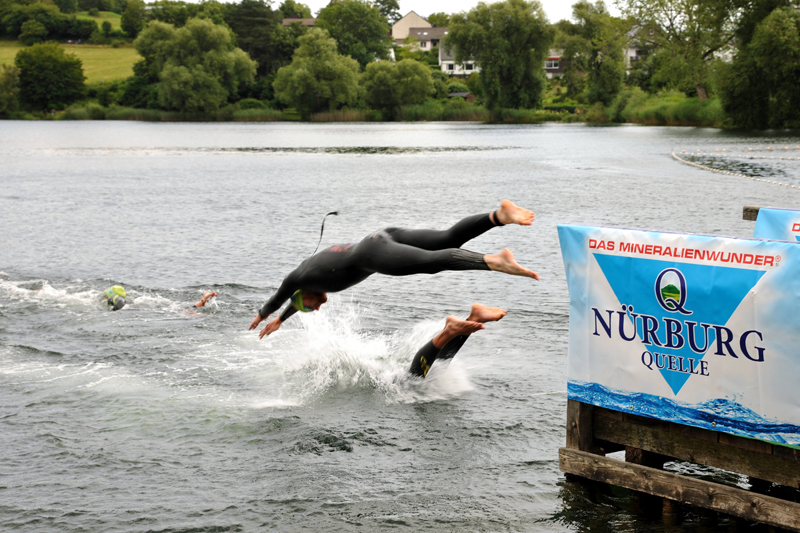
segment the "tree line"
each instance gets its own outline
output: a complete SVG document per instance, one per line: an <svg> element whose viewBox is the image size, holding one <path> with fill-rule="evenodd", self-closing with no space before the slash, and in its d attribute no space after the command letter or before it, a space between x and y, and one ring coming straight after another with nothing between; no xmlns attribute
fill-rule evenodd
<svg viewBox="0 0 800 533"><path fill-rule="evenodd" d="M286 0L275 10L267 0L245 0L228 4L207 0L197 4L171 0L145 4L140 0L0 0L0 19L6 35L21 38L36 22L48 30L47 38L70 35L76 20L69 10L100 7L121 13L122 29L142 57L130 79L93 91L103 105L208 113L246 99L250 106L292 107L306 117L318 111L368 107L382 111L383 119L391 119L400 107L447 96L451 88L471 90L488 109L540 109L548 89L544 66L550 48L560 49L563 68L555 103L617 109L638 94L678 94L701 101L720 100L731 126L749 128L783 128L800 126L795 85L800 75L800 13L797 0L618 0L622 17L612 16L602 1L574 3L572 20L549 24L539 1L505 0L489 4L482 2L468 12L430 14L431 24L450 28L441 45L454 53L457 62L474 61L482 71L459 83L439 71L437 53L395 46L389 36L390 23L400 17L397 0L333 0L316 15L316 28L281 23L286 18L312 18L307 5ZM41 66L58 54L52 46L41 44L19 52L15 65L0 72L0 113L10 110L16 100L25 107L61 107L86 95L85 86L50 97L32 87L46 84ZM66 78L80 81L79 62L62 52L59 61L67 61L77 73ZM633 63L626 56L627 49L636 49ZM388 62L393 47L398 61Z"/></svg>

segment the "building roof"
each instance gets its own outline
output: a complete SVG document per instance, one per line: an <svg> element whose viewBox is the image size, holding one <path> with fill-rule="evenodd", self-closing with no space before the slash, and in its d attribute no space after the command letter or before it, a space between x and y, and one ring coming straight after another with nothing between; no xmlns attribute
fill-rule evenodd
<svg viewBox="0 0 800 533"><path fill-rule="evenodd" d="M465 98L473 93L469 92L452 92L448 94L448 97L460 97Z"/></svg>
<svg viewBox="0 0 800 533"><path fill-rule="evenodd" d="M316 19L314 18L284 18L282 22L282 26L288 26L293 23L299 23L304 26L310 27L314 27Z"/></svg>
<svg viewBox="0 0 800 533"><path fill-rule="evenodd" d="M416 28L409 28L409 37L413 37L420 41L426 41L436 39L440 40L445 35L448 33L448 28L434 27Z"/></svg>

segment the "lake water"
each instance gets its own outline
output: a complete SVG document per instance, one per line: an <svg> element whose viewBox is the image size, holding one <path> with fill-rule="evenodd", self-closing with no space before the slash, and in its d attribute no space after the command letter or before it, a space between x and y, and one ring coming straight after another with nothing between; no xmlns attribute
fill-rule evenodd
<svg viewBox="0 0 800 533"><path fill-rule="evenodd" d="M429 124L165 124L106 122L2 122L0 133L0 529L11 531L470 531L712 531L726 520L691 513L674 529L630 512L624 491L595 496L559 473L557 449L565 442L568 294L556 233L556 223L619 226L748 237L754 225L741 219L743 205L800 208L800 190L701 170L673 160L671 150L702 164L800 186L800 138L794 134L745 134L706 129L626 126ZM466 215L491 211L506 197L537 212L534 226L497 228L464 246L484 254L510 247L520 263L540 272L541 282L489 272L456 272L401 278L374 276L347 292L333 294L321 312L292 317L279 332L261 341L246 327L283 277L316 248L323 214L338 210L326 223L322 246L354 241L385 225L444 228ZM406 372L414 352L442 327L446 314L466 316L471 302L507 308L508 316L474 335L450 364L436 363L426 380L410 379ZM99 301L103 289L122 283L132 298L122 312L110 313ZM185 313L206 289L219 292L214 304L194 315Z"/></svg>

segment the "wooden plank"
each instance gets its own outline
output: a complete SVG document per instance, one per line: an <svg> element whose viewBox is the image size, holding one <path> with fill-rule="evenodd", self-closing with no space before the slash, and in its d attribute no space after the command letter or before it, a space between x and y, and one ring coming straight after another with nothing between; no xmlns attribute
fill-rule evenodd
<svg viewBox="0 0 800 533"><path fill-rule="evenodd" d="M720 433L718 432L690 426L678 424L670 424L669 432L673 434L695 439L716 443L718 442Z"/></svg>
<svg viewBox="0 0 800 533"><path fill-rule="evenodd" d="M772 444L766 442L753 439L750 439L724 433L719 433L719 443L726 445L758 452L765 454L772 454Z"/></svg>
<svg viewBox="0 0 800 533"><path fill-rule="evenodd" d="M741 489L692 478L644 466L634 464L573 449L561 448L559 452L560 468L564 472L672 500L787 529L791 531L800 532L800 504L768 496L757 494Z"/></svg>
<svg viewBox="0 0 800 533"><path fill-rule="evenodd" d="M800 463L782 457L744 448L728 446L707 440L687 437L678 433L667 432L637 424L628 420L622 421L597 416L594 428L595 438L625 445L683 460L736 472L795 488L800 488Z"/></svg>
<svg viewBox="0 0 800 533"><path fill-rule="evenodd" d="M789 460L794 461L800 462L800 450L786 446L778 445L773 445L773 455Z"/></svg>
<svg viewBox="0 0 800 533"><path fill-rule="evenodd" d="M760 207L752 206L744 206L743 211L743 220L753 221L757 220L757 216L760 209Z"/></svg>
<svg viewBox="0 0 800 533"><path fill-rule="evenodd" d="M573 400L568 400L567 411L567 447L585 451L590 451L594 445L593 440L593 406Z"/></svg>

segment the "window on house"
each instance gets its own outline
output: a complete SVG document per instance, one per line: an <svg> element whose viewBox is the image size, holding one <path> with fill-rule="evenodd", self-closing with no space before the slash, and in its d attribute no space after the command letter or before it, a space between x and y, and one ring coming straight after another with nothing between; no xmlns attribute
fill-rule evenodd
<svg viewBox="0 0 800 533"><path fill-rule="evenodd" d="M421 43L420 41L420 48L425 48L427 47L427 43L426 41L422 41Z"/></svg>
<svg viewBox="0 0 800 533"><path fill-rule="evenodd" d="M558 59L547 59L545 64L545 68L548 69L558 69L559 67L560 60Z"/></svg>
<svg viewBox="0 0 800 533"><path fill-rule="evenodd" d="M454 70L454 64L450 63L451 64L447 64L447 70L451 71Z"/></svg>
<svg viewBox="0 0 800 533"><path fill-rule="evenodd" d="M474 69L473 64L469 63L468 63L466 64L465 65L465 70L470 71Z"/></svg>

